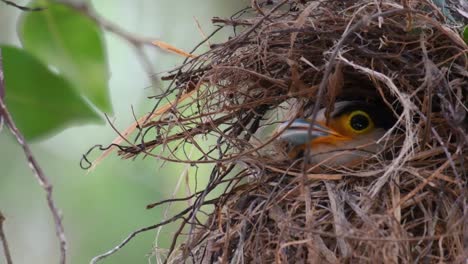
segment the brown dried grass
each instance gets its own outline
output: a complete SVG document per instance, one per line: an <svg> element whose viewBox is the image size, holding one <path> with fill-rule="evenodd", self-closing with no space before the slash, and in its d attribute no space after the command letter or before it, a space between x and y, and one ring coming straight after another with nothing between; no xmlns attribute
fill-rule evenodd
<svg viewBox="0 0 468 264"><path fill-rule="evenodd" d="M257 4L229 19L214 18L214 22L223 27L234 27L238 33L226 42L214 45L210 51L188 61L163 79L173 80L166 93L155 99L162 99L176 93L176 99L167 111L141 124L138 143L120 147L120 154L127 158L143 154L168 161L192 164L215 163L211 175L198 175L210 179L206 189L176 201L193 199L193 203L173 220L181 222L165 262L229 263L464 263L468 256L468 215L467 184L468 152L467 45L459 36L457 25L448 23L440 10L429 1L356 0L352 1L284 1L270 6ZM327 167L298 160L288 160L275 140L275 134L265 133L279 122L298 116L314 117L318 108L325 107L331 112L334 101L355 98L380 102L393 110L398 121L382 140L387 146L385 151L351 167ZM217 187L227 183L224 194L212 201L205 198ZM195 159L181 151L191 144L202 154ZM197 142L206 135L216 138L216 145L205 147ZM198 221L200 213L214 205L207 222ZM184 241L177 247L177 239Z"/></svg>

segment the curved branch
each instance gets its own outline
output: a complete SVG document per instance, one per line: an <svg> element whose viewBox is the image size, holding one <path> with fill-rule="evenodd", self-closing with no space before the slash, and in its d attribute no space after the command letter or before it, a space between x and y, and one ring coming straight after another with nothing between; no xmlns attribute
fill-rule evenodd
<svg viewBox="0 0 468 264"><path fill-rule="evenodd" d="M60 245L60 263L65 264L66 262L67 243L62 220L61 214L55 203L53 196L53 186L48 177L44 173L34 157L32 152L24 137L17 127L9 112L5 103L4 102L3 97L0 97L0 117L9 128L11 132L16 139L18 143L22 148L29 165L40 185L45 190L47 203L53 217L55 225L56 235L58 237ZM4 78L0 78L0 91L5 91ZM3 67L1 63L2 62L1 49L0 50L0 76L3 76Z"/></svg>

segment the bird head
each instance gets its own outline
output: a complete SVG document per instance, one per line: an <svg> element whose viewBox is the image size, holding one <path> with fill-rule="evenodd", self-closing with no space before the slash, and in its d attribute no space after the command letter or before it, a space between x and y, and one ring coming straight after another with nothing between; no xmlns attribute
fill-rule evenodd
<svg viewBox="0 0 468 264"><path fill-rule="evenodd" d="M361 101L343 101L335 104L334 110L331 114L328 123L325 117L325 109L321 109L318 113L315 122L312 124L310 120L304 119L297 119L285 122L280 125L278 129L283 132L279 135L279 139L289 143L290 148L288 152L290 158L296 158L300 157L306 153L310 153L310 160L314 163L323 163L327 165L342 165L358 161L381 150L382 146L376 143L394 123L394 117L385 106L373 104Z"/></svg>

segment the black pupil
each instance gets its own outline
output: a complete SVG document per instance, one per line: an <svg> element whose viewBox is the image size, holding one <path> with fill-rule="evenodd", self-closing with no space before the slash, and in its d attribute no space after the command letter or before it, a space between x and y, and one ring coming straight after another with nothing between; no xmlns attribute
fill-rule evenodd
<svg viewBox="0 0 468 264"><path fill-rule="evenodd" d="M361 114L357 114L351 118L350 123L351 126L354 130L359 131L366 129L369 125L369 120L366 116Z"/></svg>

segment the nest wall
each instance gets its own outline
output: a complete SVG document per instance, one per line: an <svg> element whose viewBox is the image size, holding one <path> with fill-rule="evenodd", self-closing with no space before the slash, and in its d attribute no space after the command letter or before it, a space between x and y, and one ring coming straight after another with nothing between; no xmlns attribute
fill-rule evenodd
<svg viewBox="0 0 468 264"><path fill-rule="evenodd" d="M213 22L221 28L233 29L234 35L226 42L212 45L210 51L189 60L163 78L171 83L166 93L154 98L159 99L175 94L178 99L161 115L155 115L141 126L138 144L120 147L120 153L127 158L142 154L169 161L192 164L211 163L215 166L210 175L196 175L210 178L206 188L181 199L194 201L173 220L180 220L180 229L174 236L174 242L165 258L166 262L223 263L436 263L464 263L468 256L468 204L467 200L468 100L467 45L460 36L460 24L448 19L442 10L430 1L369 1L286 1L253 1L253 5L228 18L214 18ZM377 103L392 110L396 123L380 141L385 142L385 150L353 166L326 166L322 164L310 164L304 159L290 160L273 132L278 123L297 117L313 118L320 107L331 113L335 101L356 99ZM220 185L227 186L220 197L208 201L207 196ZM187 145L195 147L201 154L195 159L186 154ZM203 137L215 138L217 142L206 147L199 143ZM207 221L200 220L200 214L208 207L212 208ZM454 17L467 24L464 18L454 13Z"/></svg>

